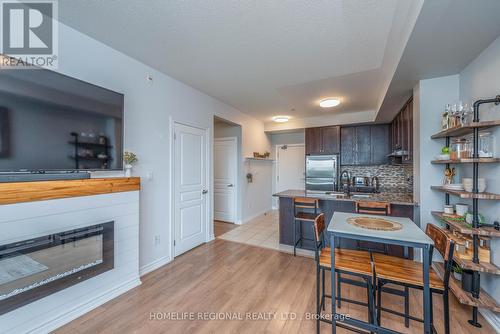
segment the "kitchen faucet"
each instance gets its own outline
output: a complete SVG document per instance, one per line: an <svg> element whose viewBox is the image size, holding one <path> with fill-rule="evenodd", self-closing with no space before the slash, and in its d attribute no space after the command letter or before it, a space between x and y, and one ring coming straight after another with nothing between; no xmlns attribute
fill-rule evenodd
<svg viewBox="0 0 500 334"><path fill-rule="evenodd" d="M348 170L345 170L341 172L340 176L340 180L343 190L349 194L350 190L351 174ZM344 176L346 177L347 181L347 182L342 181L345 180Z"/></svg>

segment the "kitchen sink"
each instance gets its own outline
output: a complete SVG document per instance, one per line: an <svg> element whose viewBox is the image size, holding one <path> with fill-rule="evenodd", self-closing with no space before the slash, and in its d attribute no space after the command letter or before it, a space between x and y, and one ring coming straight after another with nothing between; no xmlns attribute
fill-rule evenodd
<svg viewBox="0 0 500 334"><path fill-rule="evenodd" d="M350 196L352 197L350 198L369 198L373 196L369 194L354 194Z"/></svg>

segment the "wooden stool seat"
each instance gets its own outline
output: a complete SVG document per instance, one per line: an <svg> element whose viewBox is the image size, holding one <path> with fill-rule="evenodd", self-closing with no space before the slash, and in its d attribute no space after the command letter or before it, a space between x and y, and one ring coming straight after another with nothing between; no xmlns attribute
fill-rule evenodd
<svg viewBox="0 0 500 334"><path fill-rule="evenodd" d="M297 212L294 217L296 220L309 221L314 222L318 215L314 213L302 212Z"/></svg>
<svg viewBox="0 0 500 334"><path fill-rule="evenodd" d="M421 263L411 260L387 255L374 253L373 256L377 277L381 279L417 286L423 287L423 269ZM445 286L443 281L435 271L431 267L429 279L431 289L444 290Z"/></svg>
<svg viewBox="0 0 500 334"><path fill-rule="evenodd" d="M372 275L372 269L370 256L369 252L363 251L352 250L344 249L335 249L335 269L341 271L354 273L367 276ZM319 258L319 262L321 267L327 268L331 268L331 248L326 247L321 250Z"/></svg>

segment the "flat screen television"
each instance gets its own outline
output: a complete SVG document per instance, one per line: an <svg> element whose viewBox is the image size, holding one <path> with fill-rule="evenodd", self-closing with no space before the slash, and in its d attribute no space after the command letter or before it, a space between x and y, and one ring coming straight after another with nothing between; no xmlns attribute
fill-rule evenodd
<svg viewBox="0 0 500 334"><path fill-rule="evenodd" d="M67 172L98 170L122 170L123 134L123 117L124 95L53 71L42 69L0 69L0 173L26 173Z"/></svg>

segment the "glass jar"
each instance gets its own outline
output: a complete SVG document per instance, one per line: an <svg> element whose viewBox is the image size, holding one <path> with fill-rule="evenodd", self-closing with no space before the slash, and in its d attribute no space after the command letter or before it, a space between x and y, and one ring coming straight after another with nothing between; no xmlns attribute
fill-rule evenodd
<svg viewBox="0 0 500 334"><path fill-rule="evenodd" d="M451 111L451 106L452 105L448 104L445 106L445 110L441 116L441 129L444 130L449 128L449 119Z"/></svg>
<svg viewBox="0 0 500 334"><path fill-rule="evenodd" d="M445 112L442 114L441 121L441 129L443 130L448 129L448 114L449 113Z"/></svg>
<svg viewBox="0 0 500 334"><path fill-rule="evenodd" d="M457 160L462 159L469 158L471 153L471 145L470 141L464 138L455 138L451 144L450 157L451 160Z"/></svg>
<svg viewBox="0 0 500 334"><path fill-rule="evenodd" d="M462 113L461 124L461 126L466 126L472 124L474 112L472 104L469 105L467 102L464 106Z"/></svg>
<svg viewBox="0 0 500 334"><path fill-rule="evenodd" d="M495 140L494 135L490 132L483 132L479 134L479 140L478 145L479 149L478 156L482 158L490 158L494 157L495 154L494 149L494 144Z"/></svg>

